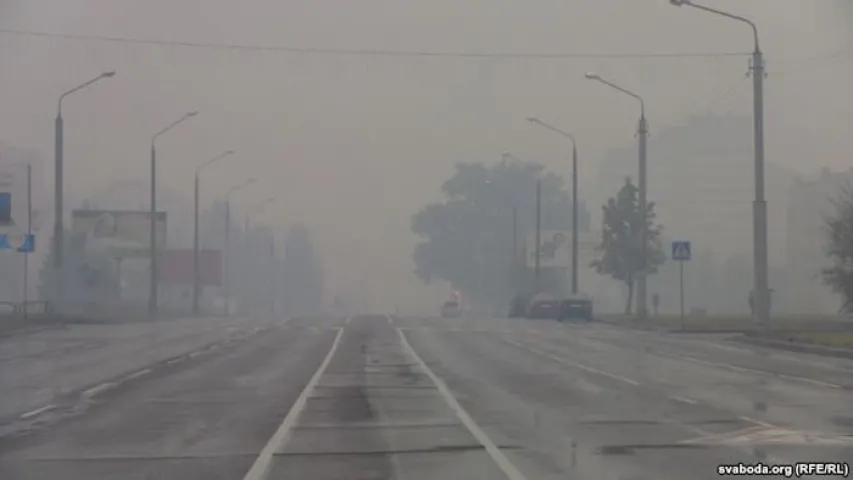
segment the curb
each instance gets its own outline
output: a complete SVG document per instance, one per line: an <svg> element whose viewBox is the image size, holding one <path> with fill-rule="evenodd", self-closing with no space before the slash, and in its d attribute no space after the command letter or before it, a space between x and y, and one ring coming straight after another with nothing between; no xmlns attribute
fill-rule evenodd
<svg viewBox="0 0 853 480"><path fill-rule="evenodd" d="M849 349L829 347L814 345L798 342L785 341L759 338L744 335L731 338L734 341L765 347L796 352L813 354L832 357L853 359L853 349Z"/></svg>

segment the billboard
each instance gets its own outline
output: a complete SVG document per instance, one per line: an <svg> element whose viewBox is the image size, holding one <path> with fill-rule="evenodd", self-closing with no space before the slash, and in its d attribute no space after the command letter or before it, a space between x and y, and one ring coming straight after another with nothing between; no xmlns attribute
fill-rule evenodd
<svg viewBox="0 0 853 480"><path fill-rule="evenodd" d="M162 257L159 269L159 281L166 285L193 285L194 272L193 249L170 249L165 251ZM222 286L222 255L220 250L199 250L199 269L200 285L205 286Z"/></svg>
<svg viewBox="0 0 853 480"><path fill-rule="evenodd" d="M146 211L94 210L73 210L71 230L74 235L86 235L86 250L103 252L117 258L145 258L149 257L150 235L150 213ZM157 233L156 246L159 252L165 250L166 228L166 212L158 212L156 216L157 226Z"/></svg>
<svg viewBox="0 0 853 480"><path fill-rule="evenodd" d="M572 261L572 236L570 230L542 230L540 238L540 268L570 268ZM594 254L598 239L590 232L579 232L578 238L579 264ZM535 232L530 232L527 236L525 245L526 253L526 266L535 268L536 256L536 237Z"/></svg>

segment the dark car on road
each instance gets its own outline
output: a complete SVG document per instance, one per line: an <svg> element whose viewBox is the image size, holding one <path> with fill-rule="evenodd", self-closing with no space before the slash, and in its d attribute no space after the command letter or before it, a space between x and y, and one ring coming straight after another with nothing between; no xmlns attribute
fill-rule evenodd
<svg viewBox="0 0 853 480"><path fill-rule="evenodd" d="M593 321L593 313L592 300L589 296L583 295L576 295L559 300L559 313L557 319L560 321L575 319L579 319L589 321Z"/></svg>
<svg viewBox="0 0 853 480"><path fill-rule="evenodd" d="M527 309L526 318L535 319L558 319L560 311L560 303L558 299L539 294L530 303Z"/></svg>
<svg viewBox="0 0 853 480"><path fill-rule="evenodd" d="M460 317L462 312L460 304L456 301L448 301L443 304L441 311L441 316L444 318L453 318Z"/></svg>
<svg viewBox="0 0 853 480"><path fill-rule="evenodd" d="M527 310L531 299L531 295L527 294L518 294L514 296L510 304L509 315L510 318L522 318L526 316Z"/></svg>

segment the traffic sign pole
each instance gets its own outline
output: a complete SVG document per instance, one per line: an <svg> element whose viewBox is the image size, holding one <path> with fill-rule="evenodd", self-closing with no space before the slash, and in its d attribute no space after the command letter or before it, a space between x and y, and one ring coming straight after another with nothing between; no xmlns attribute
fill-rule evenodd
<svg viewBox="0 0 853 480"><path fill-rule="evenodd" d="M680 273L680 312L681 330L684 331L685 327L684 302L684 261L679 261Z"/></svg>
<svg viewBox="0 0 853 480"><path fill-rule="evenodd" d="M681 331L685 330L684 297L684 262L689 261L692 256L691 241L673 241L671 247L671 259L679 262L679 275L680 297L680 315Z"/></svg>

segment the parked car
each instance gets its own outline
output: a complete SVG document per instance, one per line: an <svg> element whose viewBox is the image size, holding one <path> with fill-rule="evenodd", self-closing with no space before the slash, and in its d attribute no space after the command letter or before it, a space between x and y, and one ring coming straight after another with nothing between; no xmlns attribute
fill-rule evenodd
<svg viewBox="0 0 853 480"><path fill-rule="evenodd" d="M530 294L517 294L512 298L510 305L509 314L509 318L522 318L526 316L527 311L531 298Z"/></svg>
<svg viewBox="0 0 853 480"><path fill-rule="evenodd" d="M573 319L580 319L588 321L593 321L593 313L592 298L587 295L574 295L560 300L558 320L561 321Z"/></svg>
<svg viewBox="0 0 853 480"><path fill-rule="evenodd" d="M543 294L539 294L531 301L527 309L526 318L535 319L558 319L560 310L560 302L555 298Z"/></svg>
<svg viewBox="0 0 853 480"><path fill-rule="evenodd" d="M441 316L444 318L452 318L461 316L462 311L460 305L457 301L448 301L443 304L441 311Z"/></svg>

